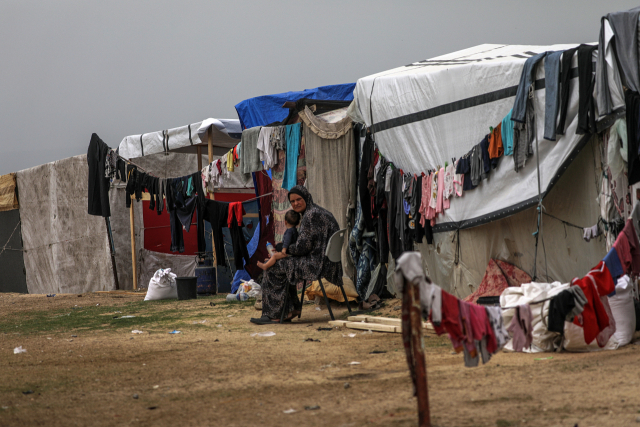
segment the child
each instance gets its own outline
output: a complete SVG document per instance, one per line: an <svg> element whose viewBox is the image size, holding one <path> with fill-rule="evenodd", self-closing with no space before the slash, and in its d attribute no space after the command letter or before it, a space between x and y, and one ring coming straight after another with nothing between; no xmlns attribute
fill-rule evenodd
<svg viewBox="0 0 640 427"><path fill-rule="evenodd" d="M274 253L274 255L265 263L258 262L257 264L261 269L266 270L275 264L276 261L287 256L287 248L291 245L296 242L298 236L298 232L296 228L300 221L300 214L292 210L288 210L285 215L285 220L286 230L283 237L282 250Z"/></svg>

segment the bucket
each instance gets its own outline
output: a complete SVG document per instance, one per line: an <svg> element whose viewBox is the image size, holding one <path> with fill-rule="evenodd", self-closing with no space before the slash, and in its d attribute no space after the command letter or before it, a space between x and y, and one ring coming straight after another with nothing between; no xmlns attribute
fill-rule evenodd
<svg viewBox="0 0 640 427"><path fill-rule="evenodd" d="M188 277L177 277L176 279L178 299L179 300L197 299L197 276L190 276Z"/></svg>

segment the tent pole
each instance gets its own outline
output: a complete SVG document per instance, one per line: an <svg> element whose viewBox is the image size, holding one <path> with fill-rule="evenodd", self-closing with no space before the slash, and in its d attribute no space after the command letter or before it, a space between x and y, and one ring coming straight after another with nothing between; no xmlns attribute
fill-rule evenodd
<svg viewBox="0 0 640 427"><path fill-rule="evenodd" d="M426 362L423 343L422 320L420 303L419 288L418 284L414 282L410 282L405 279L407 286L405 288L409 295L409 314L411 326L411 335L410 340L413 353L413 358L415 362L416 390L418 404L419 420L419 426L424 427L431 427L427 377L426 368Z"/></svg>
<svg viewBox="0 0 640 427"><path fill-rule="evenodd" d="M201 171L202 169L202 158L201 147L199 146L197 146L197 163L198 171Z"/></svg>
<svg viewBox="0 0 640 427"><path fill-rule="evenodd" d="M208 135L208 158L209 164L213 162L213 154L212 135L212 124L211 128L210 126L207 133Z"/></svg>
<svg viewBox="0 0 640 427"><path fill-rule="evenodd" d="M134 210L135 204L133 201L134 196L131 194L132 202L130 208L130 222L131 244L132 261L133 281L133 290L138 290L137 277L136 252L135 235L134 214Z"/></svg>
<svg viewBox="0 0 640 427"><path fill-rule="evenodd" d="M208 142L208 159L210 165L213 161L213 156L212 133L212 126L207 130ZM213 234L212 236L212 242L213 266L216 267L216 287L218 282L217 269L217 255L215 247L215 243L213 240ZM215 200L215 197L213 193L209 194L211 200Z"/></svg>
<svg viewBox="0 0 640 427"><path fill-rule="evenodd" d="M108 233L109 240L109 244L111 256L112 271L114 276L115 290L119 290L119 283L115 258L115 254L114 245L111 226L109 217L105 217L105 221Z"/></svg>

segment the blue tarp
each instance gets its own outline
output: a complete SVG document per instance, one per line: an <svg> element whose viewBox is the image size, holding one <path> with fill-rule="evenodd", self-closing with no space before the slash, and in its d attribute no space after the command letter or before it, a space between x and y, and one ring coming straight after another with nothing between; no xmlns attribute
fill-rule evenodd
<svg viewBox="0 0 640 427"><path fill-rule="evenodd" d="M355 83L343 84L326 86L300 91L295 91L271 95L260 96L248 99L238 103L235 107L243 129L258 126L265 126L275 122L283 121L288 115L289 110L282 107L285 102L291 101L295 101L306 98L309 99L343 101L349 101L353 100L353 92L355 88Z"/></svg>

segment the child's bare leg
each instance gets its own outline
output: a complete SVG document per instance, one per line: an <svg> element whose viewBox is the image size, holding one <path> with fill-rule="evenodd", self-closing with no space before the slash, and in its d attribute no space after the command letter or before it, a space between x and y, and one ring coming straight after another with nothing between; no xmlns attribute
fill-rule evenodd
<svg viewBox="0 0 640 427"><path fill-rule="evenodd" d="M266 270L274 265L276 261L276 257L272 256L268 261L269 262L265 263L257 262L257 266L262 269L265 270Z"/></svg>

